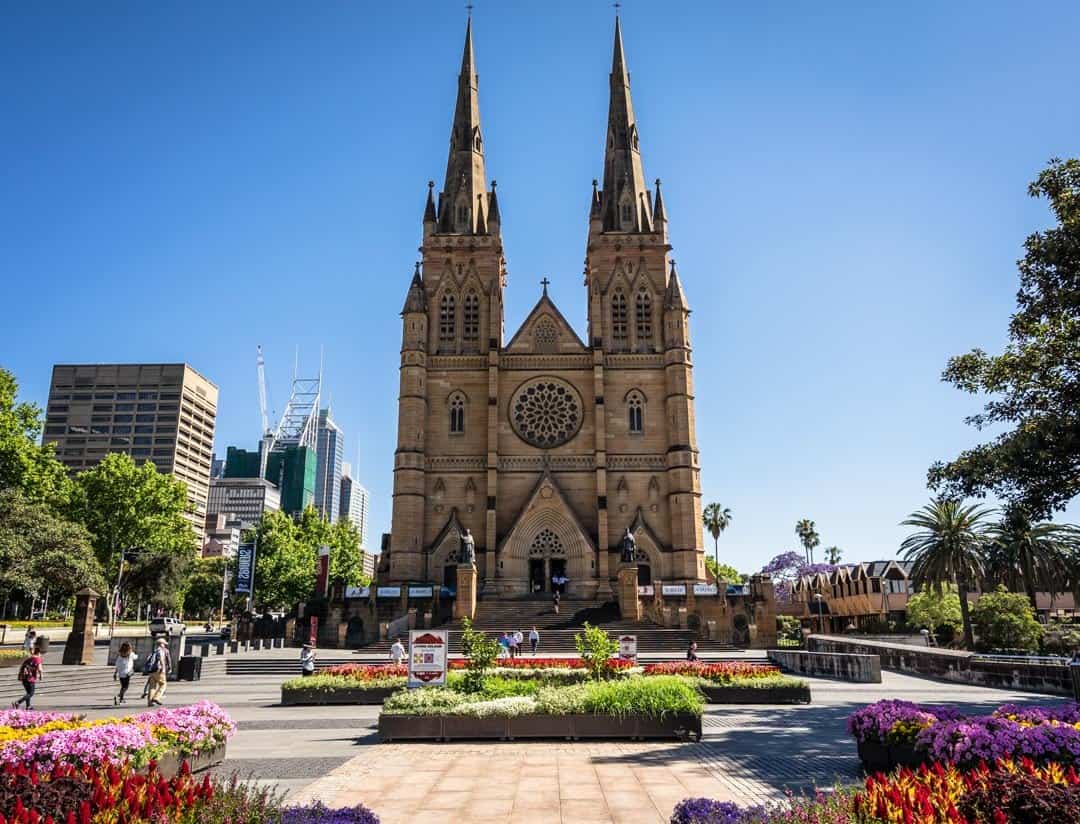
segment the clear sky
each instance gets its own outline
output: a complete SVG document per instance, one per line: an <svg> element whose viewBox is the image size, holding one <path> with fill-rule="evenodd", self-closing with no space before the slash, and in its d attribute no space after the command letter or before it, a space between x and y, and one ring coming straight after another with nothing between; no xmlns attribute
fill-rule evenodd
<svg viewBox="0 0 1080 824"><path fill-rule="evenodd" d="M704 498L731 507L735 519L722 540L722 557L747 571L795 545L794 521L815 518L824 545L839 544L849 561L893 556L904 533L897 521L927 501L926 468L978 440L963 420L979 403L938 381L947 357L974 347L999 349L1012 310L1023 237L1051 220L1046 206L1026 198L1025 187L1050 156L1080 153L1077 2L825 3L625 3L621 13L647 180L662 177L674 251L690 305ZM282 409L298 345L302 371L314 372L325 346L325 389L372 502L373 545L389 529L401 307L417 254L427 179L442 181L465 19L458 2L207 2L8 3L0 30L0 262L6 304L0 329L0 364L15 371L27 398L43 403L53 362L187 361L221 387L216 445L254 447L260 431L254 349L265 348L273 406ZM488 174L497 179L509 268L506 325L511 336L550 276L552 298L584 335L585 295L581 276L591 179L601 175L614 9L604 1L476 2L474 25Z"/></svg>

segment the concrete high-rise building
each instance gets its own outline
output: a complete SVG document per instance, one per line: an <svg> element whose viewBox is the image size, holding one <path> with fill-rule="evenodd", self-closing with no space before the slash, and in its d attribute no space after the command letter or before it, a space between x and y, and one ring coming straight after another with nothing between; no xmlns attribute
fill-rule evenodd
<svg viewBox="0 0 1080 824"><path fill-rule="evenodd" d="M185 363L168 364L115 364L57 365L53 367L43 441L55 444L57 457L72 473L93 467L108 453L127 453L138 463L152 461L162 473L170 473L186 484L188 498L193 510L186 514L202 545L205 528L218 395L218 387Z"/></svg>
<svg viewBox="0 0 1080 824"><path fill-rule="evenodd" d="M241 530L251 529L256 525L266 511L277 511L281 509L281 497L276 486L265 479L254 478L224 478L211 480L207 509L210 515L222 514L228 516L229 521L237 521Z"/></svg>
<svg viewBox="0 0 1080 824"><path fill-rule="evenodd" d="M317 431L317 458L315 492L315 506L324 519L332 523L338 520L340 509L340 494L344 453L344 440L342 431L331 418L329 409L324 409L319 411Z"/></svg>
<svg viewBox="0 0 1080 824"><path fill-rule="evenodd" d="M346 462L343 466L342 476L340 484L340 500L339 517L350 520L356 527L360 536L360 547L367 547L366 541L368 526L369 494L367 490L353 479L350 465Z"/></svg>

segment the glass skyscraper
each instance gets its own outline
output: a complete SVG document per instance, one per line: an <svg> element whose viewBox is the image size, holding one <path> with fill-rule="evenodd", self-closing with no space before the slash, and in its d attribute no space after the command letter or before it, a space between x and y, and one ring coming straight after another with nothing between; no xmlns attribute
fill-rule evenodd
<svg viewBox="0 0 1080 824"><path fill-rule="evenodd" d="M319 412L317 435L317 458L315 496L314 505L324 519L332 523L338 520L340 512L340 501L344 448L342 430L332 421L329 408Z"/></svg>
<svg viewBox="0 0 1080 824"><path fill-rule="evenodd" d="M366 547L367 543L369 492L351 477L351 467L345 463L341 483L340 510L340 517L351 521L356 527L359 533L361 547Z"/></svg>

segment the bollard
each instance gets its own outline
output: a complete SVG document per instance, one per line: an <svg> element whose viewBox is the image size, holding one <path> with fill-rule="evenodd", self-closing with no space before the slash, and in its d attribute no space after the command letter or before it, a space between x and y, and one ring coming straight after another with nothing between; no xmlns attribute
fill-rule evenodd
<svg viewBox="0 0 1080 824"><path fill-rule="evenodd" d="M229 648L231 653L237 653L240 648L240 642L236 640L229 641Z"/></svg>
<svg viewBox="0 0 1080 824"><path fill-rule="evenodd" d="M1071 675L1073 695L1074 700L1080 701L1080 661L1075 661L1070 663L1069 670Z"/></svg>
<svg viewBox="0 0 1080 824"><path fill-rule="evenodd" d="M225 654L225 641L219 641L214 644L215 654L219 656Z"/></svg>
<svg viewBox="0 0 1080 824"><path fill-rule="evenodd" d="M200 657L204 658L209 656L209 652L210 646L208 643L203 643L205 644L200 645Z"/></svg>

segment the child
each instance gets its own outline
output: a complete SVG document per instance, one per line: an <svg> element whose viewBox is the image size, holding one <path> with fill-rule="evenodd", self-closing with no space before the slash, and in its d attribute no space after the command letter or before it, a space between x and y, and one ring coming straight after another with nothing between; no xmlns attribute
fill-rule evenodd
<svg viewBox="0 0 1080 824"><path fill-rule="evenodd" d="M138 655L134 653L130 643L124 641L120 646L115 663L113 679L119 681L120 691L118 695L114 696L113 702L115 706L126 701L125 695L129 687L131 678L134 672L135 664Z"/></svg>

